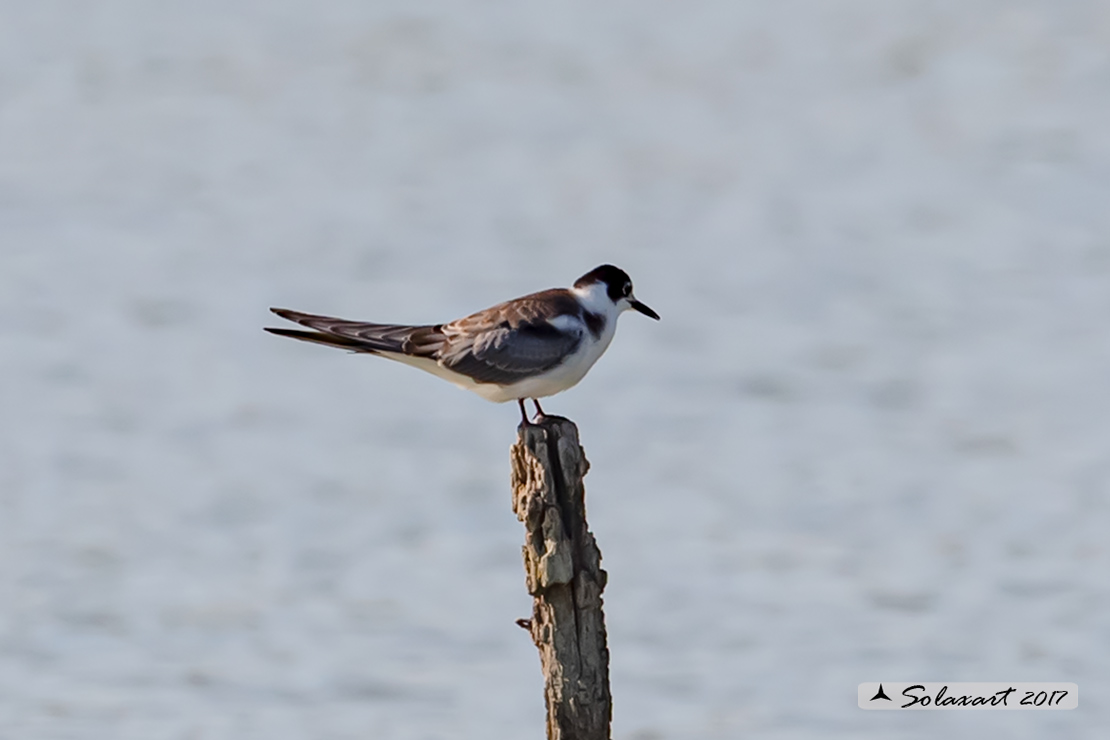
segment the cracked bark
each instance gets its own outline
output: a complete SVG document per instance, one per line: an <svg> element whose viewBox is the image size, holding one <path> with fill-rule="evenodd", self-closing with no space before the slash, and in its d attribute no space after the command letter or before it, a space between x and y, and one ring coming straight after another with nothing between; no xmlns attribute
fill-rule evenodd
<svg viewBox="0 0 1110 740"><path fill-rule="evenodd" d="M533 597L533 617L517 623L528 629L538 649L544 677L548 740L610 740L611 702L608 674L609 657L601 596L608 575L600 566L600 552L586 522L583 477L589 468L574 423L562 417L545 416L538 423L518 426L518 441L511 449L513 509L527 530L523 553L527 590Z"/></svg>

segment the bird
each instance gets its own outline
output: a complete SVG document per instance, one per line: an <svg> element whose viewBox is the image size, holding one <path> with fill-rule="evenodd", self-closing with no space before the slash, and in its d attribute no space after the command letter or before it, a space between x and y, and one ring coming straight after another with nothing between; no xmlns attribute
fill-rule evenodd
<svg viewBox="0 0 1110 740"><path fill-rule="evenodd" d="M497 404L517 400L524 425L530 424L524 402L532 399L538 421L545 416L539 400L576 386L606 350L614 337L618 315L631 309L659 321L660 315L634 297L632 281L625 271L606 263L579 277L570 288L554 288L519 297L445 324L417 325L366 323L272 307L270 311L309 330L265 327L270 333L316 344L384 357L424 370Z"/></svg>

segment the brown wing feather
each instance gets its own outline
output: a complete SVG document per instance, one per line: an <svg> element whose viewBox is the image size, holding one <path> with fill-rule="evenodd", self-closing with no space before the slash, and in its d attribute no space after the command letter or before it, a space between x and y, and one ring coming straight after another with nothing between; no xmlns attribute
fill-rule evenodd
<svg viewBox="0 0 1110 740"><path fill-rule="evenodd" d="M498 304L490 308L451 322L442 326L443 331L449 336L457 334L479 334L486 331L504 327L515 329L522 324L529 324L544 320L546 316L571 315L579 315L581 307L571 294L565 289L550 289Z"/></svg>
<svg viewBox="0 0 1110 740"><path fill-rule="evenodd" d="M277 315L314 330L310 332L267 328L272 333L297 339L360 352L376 353L385 352L432 358L481 382L508 382L557 365L580 341L579 337L562 335L547 322L547 318L562 315L581 316L582 308L566 289L550 289L508 301L444 325L401 325L360 322L278 308L270 309Z"/></svg>

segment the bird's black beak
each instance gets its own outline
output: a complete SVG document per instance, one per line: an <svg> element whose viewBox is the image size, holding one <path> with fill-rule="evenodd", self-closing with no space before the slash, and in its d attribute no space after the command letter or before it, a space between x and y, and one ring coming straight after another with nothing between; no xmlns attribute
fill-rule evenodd
<svg viewBox="0 0 1110 740"><path fill-rule="evenodd" d="M630 306L637 311L655 320L659 320L660 316L653 310L642 302L630 298L629 301Z"/></svg>

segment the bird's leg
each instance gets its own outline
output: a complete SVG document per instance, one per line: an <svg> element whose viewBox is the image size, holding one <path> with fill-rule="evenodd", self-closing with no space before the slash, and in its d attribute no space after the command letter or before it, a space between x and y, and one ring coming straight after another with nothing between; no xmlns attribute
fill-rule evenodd
<svg viewBox="0 0 1110 740"><path fill-rule="evenodd" d="M518 399L518 403L522 416L522 421L523 425L527 426L531 424L530 420L528 419L523 398Z"/></svg>
<svg viewBox="0 0 1110 740"><path fill-rule="evenodd" d="M536 417L535 417L537 421L545 417L546 415L542 409L537 399L532 399L533 402L536 408Z"/></svg>

